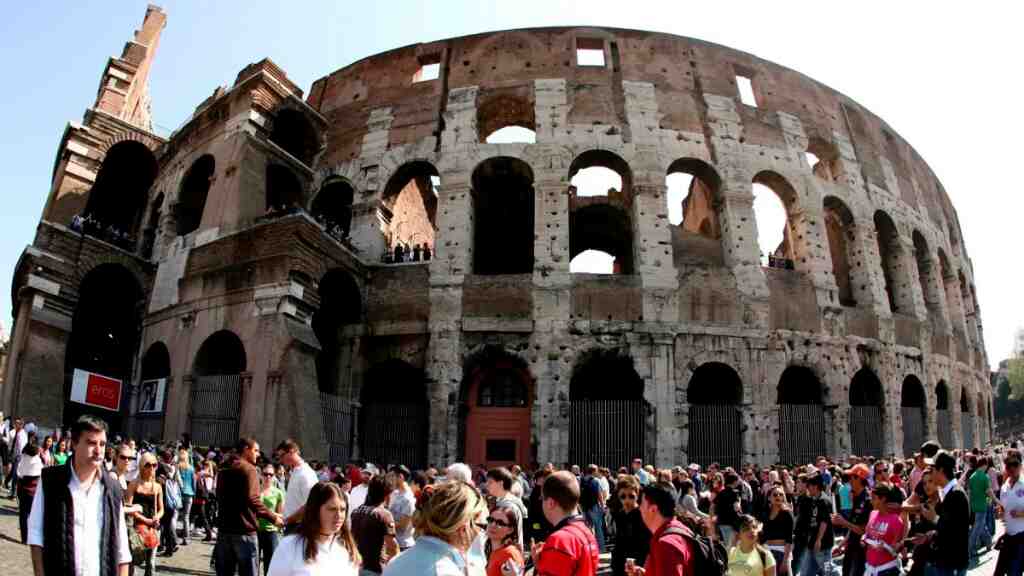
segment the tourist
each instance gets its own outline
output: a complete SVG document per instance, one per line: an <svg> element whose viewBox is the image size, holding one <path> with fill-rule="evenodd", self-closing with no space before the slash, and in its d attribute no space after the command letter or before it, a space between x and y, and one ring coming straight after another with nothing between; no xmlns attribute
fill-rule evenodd
<svg viewBox="0 0 1024 576"><path fill-rule="evenodd" d="M970 505L966 494L957 484L955 473L956 461L954 455L940 449L929 462L931 475L931 482L938 488L940 501L936 511L938 516L936 529L925 534L921 534L912 539L916 547L930 542L929 563L926 573L947 576L965 576L969 558L968 549L970 522Z"/></svg>
<svg viewBox="0 0 1024 576"><path fill-rule="evenodd" d="M263 518L258 518L257 539L261 564L267 574L275 550L280 542L281 535L277 525ZM284 514L285 493L277 487L275 481L275 468L271 463L262 467L261 476L261 485L260 498L264 506L278 514Z"/></svg>
<svg viewBox="0 0 1024 576"><path fill-rule="evenodd" d="M643 466L643 460L640 458L634 458L632 462L632 470L634 475L637 477L642 487L646 485L652 480L650 476Z"/></svg>
<svg viewBox="0 0 1024 576"><path fill-rule="evenodd" d="M373 465L368 463L360 472L360 476L361 482L353 487L349 496L349 504L355 509L362 506L367 496L368 483L376 474L377 470Z"/></svg>
<svg viewBox="0 0 1024 576"><path fill-rule="evenodd" d="M842 575L847 576L862 576L864 572L866 559L860 540L865 530L871 512L867 484L871 472L867 465L860 463L843 472L850 480L852 506L849 519L837 514L832 515L832 526L845 529L850 533L844 542L845 549Z"/></svg>
<svg viewBox="0 0 1024 576"><path fill-rule="evenodd" d="M192 526L191 521L191 514L193 502L195 494L195 474L189 450L182 448L178 454L178 472L180 483L181 503L180 514L183 525L183 535L181 545L188 545L188 541L191 535Z"/></svg>
<svg viewBox="0 0 1024 576"><path fill-rule="evenodd" d="M597 471L597 465L589 464L586 468L586 472L580 480L580 509L587 524L593 531L600 553L605 553L605 533L603 510L601 498L601 486L596 477Z"/></svg>
<svg viewBox="0 0 1024 576"><path fill-rule="evenodd" d="M67 451L67 438L61 438L57 443L53 456L54 464L59 466L64 465L67 460L69 455Z"/></svg>
<svg viewBox="0 0 1024 576"><path fill-rule="evenodd" d="M678 501L684 515L693 523L700 523L709 516L699 509L696 490L693 480L688 479L684 479L679 483L678 494Z"/></svg>
<svg viewBox="0 0 1024 576"><path fill-rule="evenodd" d="M968 479L969 501L974 521L969 538L969 551L974 556L982 545L991 550L993 535L988 530L987 518L988 514L989 502L995 500L990 478L988 473L989 461L985 456L972 457L976 464Z"/></svg>
<svg viewBox="0 0 1024 576"><path fill-rule="evenodd" d="M47 436L43 439L43 443L38 451L38 455L44 467L48 467L54 465L52 450L54 445L54 441L52 436Z"/></svg>
<svg viewBox="0 0 1024 576"><path fill-rule="evenodd" d="M724 486L714 499L714 513L717 525L721 533L724 546L728 549L734 544L735 537L739 522L739 516L741 512L740 496L738 490L739 477L731 469L723 475Z"/></svg>
<svg viewBox="0 0 1024 576"><path fill-rule="evenodd" d="M637 565L644 565L650 547L651 533L645 524L639 508L640 484L634 475L622 475L616 483L616 499L622 506L612 514L613 524L615 528L614 545L611 557L611 568L613 576L624 576L627 557ZM684 486L690 480L684 480Z"/></svg>
<svg viewBox="0 0 1024 576"><path fill-rule="evenodd" d="M509 500L499 502L491 512L487 520L485 555L487 561L486 570L486 576L513 576L522 574L525 563L522 544L519 539L522 534L522 519L519 508Z"/></svg>
<svg viewBox="0 0 1024 576"><path fill-rule="evenodd" d="M282 516L266 508L259 497L259 476L255 466L260 454L259 445L254 438L246 437L240 439L236 446L237 455L227 461L217 477L216 496L218 504L218 537L213 553L218 576L230 576L237 570L240 576L256 576L258 572L257 518L263 518L279 526L284 524Z"/></svg>
<svg viewBox="0 0 1024 576"><path fill-rule="evenodd" d="M547 477L551 472L544 467L534 472L533 479L534 484L529 496L528 507L526 537L525 542L531 546L536 543L544 541L553 528L543 513L543 499L542 486Z"/></svg>
<svg viewBox="0 0 1024 576"><path fill-rule="evenodd" d="M898 556L901 551L905 525L898 508L890 509L889 502L902 503L902 495L898 488L887 483L881 482L876 484L872 490L871 502L873 508L861 542L865 548L866 574L882 576L898 576L902 573Z"/></svg>
<svg viewBox="0 0 1024 576"><path fill-rule="evenodd" d="M161 544L158 554L165 557L171 557L177 551L178 543L176 532L178 513L182 506L182 500L181 481L177 464L174 460L174 455L171 450L165 449L160 453L161 461L157 468L157 479L163 487L164 505L164 513L161 519Z"/></svg>
<svg viewBox="0 0 1024 576"><path fill-rule="evenodd" d="M414 536L413 517L416 510L416 499L408 484L411 474L408 468L403 465L392 466L390 472L393 489L388 505L395 524L395 535L399 548L403 551L411 547L415 543Z"/></svg>
<svg viewBox="0 0 1024 576"><path fill-rule="evenodd" d="M506 502L517 508L519 518L525 520L528 516L528 510L520 497L515 495L512 491L516 484L515 478L509 470L503 467L490 469L487 473L485 484L487 494L494 497L497 503L501 503ZM525 542L523 534L517 534L517 539L520 543ZM519 522L520 529L523 525L523 522Z"/></svg>
<svg viewBox="0 0 1024 576"><path fill-rule="evenodd" d="M799 532L806 537L802 542L803 557L799 559L799 575L804 576L827 574L834 540L834 536L830 519L833 512L830 499L823 495L823 477L817 472L804 477L807 505L797 520L802 528Z"/></svg>
<svg viewBox="0 0 1024 576"><path fill-rule="evenodd" d="M927 471L921 476L914 493L904 504L907 510L914 513L914 521L908 534L910 541L915 536L928 533L936 529L938 517L936 511L939 501L939 491L931 480L931 473ZM928 545L913 546L912 555L912 565L906 576L924 576L930 550Z"/></svg>
<svg viewBox="0 0 1024 576"><path fill-rule="evenodd" d="M307 501L303 505L305 511L296 533L285 536L275 552L266 576L356 576L359 563L359 554L348 526L348 506L347 495L335 484L328 482L320 482L311 487Z"/></svg>
<svg viewBox="0 0 1024 576"><path fill-rule="evenodd" d="M599 550L593 533L587 528L583 518L576 513L580 497L579 483L570 472L559 471L551 474L545 479L542 489L542 512L553 527L553 531L543 543L534 543L532 553L536 566L536 574L546 576L595 576L597 571L599 562Z"/></svg>
<svg viewBox="0 0 1024 576"><path fill-rule="evenodd" d="M487 509L483 497L470 485L464 482L455 481L442 484L415 518L415 526L418 537L414 546L389 562L383 572L383 576L466 576L468 568L466 557L470 547L480 530L479 523L486 517ZM537 574L546 574L542 570Z"/></svg>
<svg viewBox="0 0 1024 576"><path fill-rule="evenodd" d="M693 533L675 517L675 500L674 491L669 483L652 483L642 487L639 505L641 515L647 528L652 534L650 550L642 568L626 560L626 574L630 576L702 576L695 573L692 557L693 552L691 548ZM715 528L712 522L708 522L709 529L713 532Z"/></svg>
<svg viewBox="0 0 1024 576"><path fill-rule="evenodd" d="M753 517L747 514L742 514L739 518L736 544L729 549L727 575L732 576L772 576L776 575L774 556L758 542L761 529L761 524Z"/></svg>
<svg viewBox="0 0 1024 576"><path fill-rule="evenodd" d="M40 448L31 442L23 449L17 471L16 490L21 541L24 545L28 540L28 519L43 467L45 467L40 456Z"/></svg>
<svg viewBox="0 0 1024 576"><path fill-rule="evenodd" d="M762 541L773 556L774 563L776 567L776 573L782 575L791 573L793 544L794 540L794 517L786 501L784 490L778 486L774 486L769 493L770 504L763 526Z"/></svg>
<svg viewBox="0 0 1024 576"><path fill-rule="evenodd" d="M302 519L305 504L312 486L318 482L318 477L310 465L302 458L300 446L293 440L289 438L281 442L276 448L277 460L287 467L290 473L283 508L285 527L285 533L289 534L296 530Z"/></svg>
<svg viewBox="0 0 1024 576"><path fill-rule="evenodd" d="M131 515L133 522L133 528L139 535L144 547L143 562L144 576L152 576L154 568L154 557L160 537L159 533L164 510L163 488L156 478L157 461L153 453L145 453L142 457L142 463L137 479L129 484L126 500L128 504L137 507Z"/></svg>
<svg viewBox="0 0 1024 576"><path fill-rule="evenodd" d="M1005 533L1001 540L996 570L996 574L1006 574L1010 576L1020 576L1024 570L1024 479L1021 474L1021 454L1016 450L1010 450L1003 461L1005 479L1000 489L1000 497L997 509L998 514L1004 521Z"/></svg>
<svg viewBox="0 0 1024 576"><path fill-rule="evenodd" d="M17 469L23 451L28 442L28 433L24 427L24 421L20 418L14 419L14 427L10 434L10 450L12 455L11 460L11 473L8 480L10 483L10 490L8 498L15 498L17 483Z"/></svg>
<svg viewBox="0 0 1024 576"><path fill-rule="evenodd" d="M119 484L101 470L107 441L107 425L101 420L85 414L75 422L71 430L73 454L69 465L47 468L42 471L28 521L28 539L35 576L66 574L108 576L119 572L124 575L132 559L122 507L122 493Z"/></svg>
<svg viewBox="0 0 1024 576"><path fill-rule="evenodd" d="M197 485L195 505L199 506L199 521L205 533L203 542L211 542L214 530L216 502L216 468L213 460L205 459L201 465Z"/></svg>
<svg viewBox="0 0 1024 576"><path fill-rule="evenodd" d="M381 574L389 559L398 555L399 547L396 538L396 529L393 517L388 508L388 502L391 497L391 489L385 477L378 476L371 479L366 488L366 496L365 503L351 512L351 526L362 560L361 576L375 576Z"/></svg>

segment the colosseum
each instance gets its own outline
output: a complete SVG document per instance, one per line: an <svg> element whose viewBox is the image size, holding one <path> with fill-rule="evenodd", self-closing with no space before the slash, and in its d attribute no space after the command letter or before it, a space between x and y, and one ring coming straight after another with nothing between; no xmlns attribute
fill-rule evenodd
<svg viewBox="0 0 1024 576"><path fill-rule="evenodd" d="M225 444L246 433L268 445L286 436L298 438L312 457L426 465L460 459L479 464L544 462L619 465L636 456L663 466L680 463L803 462L817 455L908 455L927 437L949 446L980 446L990 438L992 394L970 259L950 200L928 164L887 123L849 98L793 70L726 47L668 34L610 28L564 27L503 31L408 45L352 63L313 82L308 95L268 58L245 67L229 87L217 87L168 138L152 130L147 80L167 15L152 5L135 37L105 65L95 103L63 132L54 164L52 184L33 242L22 253L11 288L16 318L2 408L52 427L88 411L102 414L117 431L171 439L188 432L198 444ZM752 202L757 184L774 191L786 209L784 240L764 261ZM608 168L622 180L618 188L587 194L572 183L580 170ZM589 249L614 257L611 274L574 273L569 262ZM679 173L689 179L685 199L669 202L667 179ZM517 142L489 143L493 134L513 126L530 137Z"/></svg>

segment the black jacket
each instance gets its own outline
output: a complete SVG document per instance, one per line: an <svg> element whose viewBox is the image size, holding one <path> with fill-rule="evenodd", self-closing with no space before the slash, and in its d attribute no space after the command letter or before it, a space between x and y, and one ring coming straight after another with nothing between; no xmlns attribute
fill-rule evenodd
<svg viewBox="0 0 1024 576"><path fill-rule="evenodd" d="M43 573L48 576L74 574L75 568L74 516L73 503L69 487L72 473L73 474L70 457L65 465L44 468L41 478L44 493L43 508ZM115 576L118 572L119 519L122 514L122 494L120 486L109 474L101 470L96 481L103 486L103 524L100 530L100 561L99 572L101 576Z"/></svg>
<svg viewBox="0 0 1024 576"><path fill-rule="evenodd" d="M971 521L969 501L965 492L957 484L935 508L939 516L936 531L936 535L932 542L929 560L935 566L952 569L966 569L968 565L968 544Z"/></svg>

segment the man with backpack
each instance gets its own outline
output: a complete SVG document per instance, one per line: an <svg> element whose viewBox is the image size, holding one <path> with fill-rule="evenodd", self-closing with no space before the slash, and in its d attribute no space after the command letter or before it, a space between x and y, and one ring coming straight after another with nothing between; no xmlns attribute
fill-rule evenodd
<svg viewBox="0 0 1024 576"><path fill-rule="evenodd" d="M535 576L596 576L599 563L599 554L596 540L581 516L576 513L580 497L580 487L575 477L569 471L559 471L548 476L542 486L542 501L543 515L554 527L553 531L544 542L534 544L532 555L536 563Z"/></svg>
<svg viewBox="0 0 1024 576"><path fill-rule="evenodd" d="M643 568L631 565L627 559L626 572L627 576L700 576L725 574L725 550L704 539L699 539L675 517L675 493L672 485L666 482L655 482L641 487L640 513L644 523L652 534L650 549ZM720 562L701 562L709 556L714 558L716 550Z"/></svg>

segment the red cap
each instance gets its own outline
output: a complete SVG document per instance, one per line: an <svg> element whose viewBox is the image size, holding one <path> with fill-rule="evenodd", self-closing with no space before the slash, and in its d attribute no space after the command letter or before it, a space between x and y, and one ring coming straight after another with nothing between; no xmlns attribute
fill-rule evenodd
<svg viewBox="0 0 1024 576"><path fill-rule="evenodd" d="M860 463L862 464L857 464L848 469L844 471L845 474L858 477L863 480L867 480L870 478L871 474L870 470L866 464Z"/></svg>

